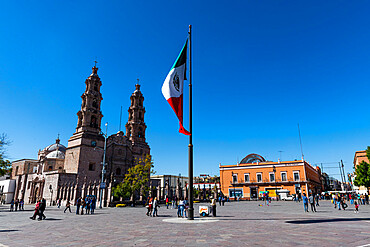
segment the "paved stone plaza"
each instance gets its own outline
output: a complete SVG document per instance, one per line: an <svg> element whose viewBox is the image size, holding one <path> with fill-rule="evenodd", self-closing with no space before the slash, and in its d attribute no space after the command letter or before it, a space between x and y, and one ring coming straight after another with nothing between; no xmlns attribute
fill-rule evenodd
<svg viewBox="0 0 370 247"><path fill-rule="evenodd" d="M44 213L47 217L45 221L30 220L33 206L26 206L25 211L19 212L8 212L8 207L0 206L0 246L162 246L273 246L277 244L281 246L362 246L370 244L370 206L361 206L359 214L355 214L351 205L346 211L334 209L329 201L321 201L317 213L304 213L302 203L288 202L274 202L268 207L258 205L262 202L236 202L226 203L224 207L217 206L217 218L207 218L197 219L194 224L177 218L175 209L167 209L163 205L159 210L159 218L146 217L146 207L109 208L97 209L95 215L75 215L75 213L63 213L63 208L48 207ZM199 204L194 204L197 213Z"/></svg>

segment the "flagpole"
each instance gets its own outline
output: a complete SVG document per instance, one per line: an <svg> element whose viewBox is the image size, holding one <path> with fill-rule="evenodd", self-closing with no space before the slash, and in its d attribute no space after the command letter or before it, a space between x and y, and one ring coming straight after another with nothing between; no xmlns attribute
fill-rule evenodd
<svg viewBox="0 0 370 247"><path fill-rule="evenodd" d="M192 52L191 47L192 49L191 38L191 31L192 27L193 26L189 25L189 133L190 131L188 148L189 156L189 163L188 167L189 171L189 200L188 219L190 220L194 220L193 196L193 153L192 134L192 62L191 64L192 59L191 58Z"/></svg>

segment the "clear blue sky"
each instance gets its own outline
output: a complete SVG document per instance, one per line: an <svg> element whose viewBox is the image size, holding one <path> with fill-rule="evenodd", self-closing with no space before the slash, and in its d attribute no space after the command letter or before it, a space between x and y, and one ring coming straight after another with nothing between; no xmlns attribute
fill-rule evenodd
<svg viewBox="0 0 370 247"><path fill-rule="evenodd" d="M370 146L370 116L368 112L370 80L370 1L252 1L221 1L3 1L0 5L0 73L1 113L0 132L5 132L13 142L7 153L11 160L37 157L37 151L54 142L59 132L62 143L66 145L69 137L74 133L77 122L76 113L80 108L85 79L90 75L94 60L98 59L99 75L102 80L102 100L103 122L109 122L109 135L118 131L120 106L124 106L123 121L127 121L131 94L138 77L141 82L146 106L147 140L151 147L157 174L187 174L187 150L188 138L178 133L178 120L161 94L161 85L186 39L189 24L193 24L194 174L219 174L218 164L233 164L250 153L258 153L270 160L277 160L281 150L283 160L301 159L297 123L300 123L305 158L312 163L345 161L346 172L352 171L354 152ZM188 92L186 88L185 93L185 109L187 113ZM340 174L335 170L327 171L333 174ZM185 113L185 127L189 123Z"/></svg>

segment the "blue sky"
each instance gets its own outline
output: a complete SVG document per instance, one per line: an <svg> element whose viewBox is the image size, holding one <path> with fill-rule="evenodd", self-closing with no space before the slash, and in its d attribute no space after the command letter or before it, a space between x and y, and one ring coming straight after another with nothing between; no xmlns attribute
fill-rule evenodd
<svg viewBox="0 0 370 247"><path fill-rule="evenodd" d="M69 137L74 133L77 122L76 113L80 108L85 79L90 75L93 62L97 58L102 85L104 122L109 122L109 135L118 131L120 107L123 106L123 123L127 121L130 102L129 98L135 87L136 79L140 78L145 99L147 131L147 140L151 147L157 174L187 174L187 150L188 138L178 133L178 120L161 94L161 86L186 38L189 24L193 24L193 88L194 174L219 174L218 164L234 164L250 153L257 153L275 162L281 154L283 160L301 159L297 123L300 124L305 159L312 163L345 162L346 173L352 171L354 151L366 149L370 135L369 130L370 116L367 112L370 70L370 28L369 1L270 1L138 1L35 1L3 1L0 5L0 90L2 101L0 105L0 132L5 132L13 142L7 153L11 160L37 157L37 151L54 142L59 132L62 143L66 145ZM185 88L185 126L188 126L187 107L188 92ZM340 174L334 169L326 170L332 174Z"/></svg>

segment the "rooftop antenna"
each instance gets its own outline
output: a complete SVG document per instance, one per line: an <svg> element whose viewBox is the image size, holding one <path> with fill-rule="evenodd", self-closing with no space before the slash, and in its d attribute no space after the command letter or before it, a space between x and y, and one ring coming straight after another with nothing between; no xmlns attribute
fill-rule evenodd
<svg viewBox="0 0 370 247"><path fill-rule="evenodd" d="M119 131L121 131L121 127L122 113L122 107L121 105L120 114L120 118L119 127Z"/></svg>
<svg viewBox="0 0 370 247"><path fill-rule="evenodd" d="M300 145L302 157L302 161L304 161L304 157L302 145L301 136L300 132L299 123L298 124L298 129L299 135Z"/></svg>

